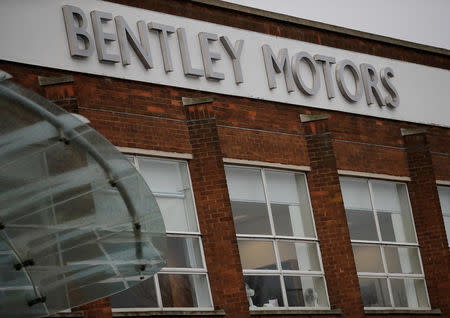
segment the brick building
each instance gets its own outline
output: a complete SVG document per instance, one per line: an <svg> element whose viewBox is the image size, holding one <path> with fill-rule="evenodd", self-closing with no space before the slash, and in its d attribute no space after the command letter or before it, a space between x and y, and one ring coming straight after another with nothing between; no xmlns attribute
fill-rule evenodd
<svg viewBox="0 0 450 318"><path fill-rule="evenodd" d="M12 80L38 93L69 111L86 117L92 126L129 157L147 179L165 217L169 248L167 266L156 276L122 293L58 315L93 317L203 316L248 317L366 317L450 317L450 118L447 105L450 62L450 51L381 37L210 0L135 1L114 0L118 3L73 1L63 17L63 4L45 6L37 14L55 15L64 41L46 39L45 47L59 46L69 64L59 63L15 48L15 55L2 48L0 68L13 76ZM150 54L135 26L138 21L153 22L150 32L159 45ZM124 12L123 43L140 43L140 48L119 46L119 12ZM115 23L118 31L90 29L89 18L100 20L98 26ZM419 110L410 101L424 101L431 88L441 91ZM247 72L257 67L264 75L255 91L246 84L259 79ZM240 57L241 52L257 44L254 66L251 57ZM83 40L77 48L70 47L70 22L76 38ZM162 78L134 74L159 69ZM339 56L333 61L311 56L317 53ZM20 38L40 51L40 40ZM240 45L238 31L253 32ZM362 67L366 59L372 59L376 71ZM332 83L326 83L326 65L332 68ZM292 66L289 59L304 48L311 55L295 55ZM377 77L383 64L391 69ZM200 25L204 33L194 45ZM342 55L358 65L344 64ZM347 80L337 78L339 66ZM353 86L347 82L352 71L355 81ZM250 38L264 37L262 42L251 42ZM323 82L320 91L315 82L317 78ZM224 33L209 30L212 24ZM440 80L422 74L437 74ZM408 79L412 86L402 86Z"/></svg>

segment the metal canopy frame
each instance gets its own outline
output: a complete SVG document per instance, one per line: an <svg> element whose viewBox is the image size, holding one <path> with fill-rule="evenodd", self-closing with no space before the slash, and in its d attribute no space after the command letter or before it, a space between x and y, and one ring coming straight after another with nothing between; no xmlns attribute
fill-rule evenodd
<svg viewBox="0 0 450 318"><path fill-rule="evenodd" d="M155 201L146 204L136 203L136 198L127 187L127 181L115 168L96 147L89 142L76 128L84 126L89 129L89 133L96 133L81 122L76 125L68 125L66 120L55 114L49 109L39 104L33 97L33 93L27 92L27 96L22 95L15 87L20 87L6 80L12 77L7 73L0 70L0 109L5 105L15 104L42 120L50 124L58 132L58 141L67 145L72 144L90 157L103 171L108 183L117 190L126 208L128 215L128 224L132 225L133 238L134 242L135 260L141 260L143 264L139 265L139 271L146 274L147 279L166 264L163 258L165 243L165 230L161 214ZM0 203L0 235L20 263L14 264L15 270L24 272L31 283L36 297L27 301L27 305L31 307L41 302L46 312L37 310L33 313L22 316L24 317L37 317L56 312L46 305L47 297L40 291L39 284L33 277L36 273L31 270L35 264L33 259L26 258L15 246L14 241L7 236L8 222L2 222L2 211ZM138 190L145 191L146 195L137 200L155 200L139 173L133 167L138 185L143 185ZM65 277L58 282L64 287L67 292L67 284L76 282L77 276L71 281ZM123 156L120 159L132 166L125 157L118 152L112 144L107 151L114 151L114 155ZM92 299L85 299L84 303L110 295L111 293L105 292L96 296ZM126 282L126 276L114 267L114 273ZM114 260L109 257L103 247L103 251L108 259L107 263L115 264ZM144 248L148 256L149 255L155 259L144 259ZM159 242L158 249L154 246L153 237ZM15 312L10 314L11 317L23 317ZM82 229L70 229L76 232L73 236L81 235L76 231ZM129 232L113 232L112 236L120 234ZM142 211L143 207L151 207L149 211ZM0 165L0 178L2 175L2 169L5 165ZM101 238L94 229L99 241L107 236ZM2 302L0 298L0 313L2 313ZM71 121L80 121L75 116ZM74 301L74 306L82 305ZM7 143L0 143L0 148ZM78 279L85 279L82 274ZM123 290L115 289L113 293ZM0 163L2 163L2 157L0 153ZM64 257L59 255L60 261ZM0 126L0 139L2 134ZM2 256L0 252L0 265ZM2 281L0 276L0 289ZM147 213L152 215L147 218ZM59 254L63 253L58 248ZM57 107L53 103L51 107ZM130 287L125 283L126 288ZM73 304L69 299L68 303ZM67 293L66 298L70 298ZM107 142L104 138L103 142Z"/></svg>

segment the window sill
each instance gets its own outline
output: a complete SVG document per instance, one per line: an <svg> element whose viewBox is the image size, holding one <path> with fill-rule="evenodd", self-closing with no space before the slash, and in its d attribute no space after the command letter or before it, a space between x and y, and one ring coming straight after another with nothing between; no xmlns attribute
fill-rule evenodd
<svg viewBox="0 0 450 318"><path fill-rule="evenodd" d="M222 308L218 310L214 310L196 311L195 310L189 311L188 310L184 311L182 310L178 311L174 310L174 311L170 310L164 311L139 311L117 312L113 312L112 315L114 317L137 317L160 316L225 316L225 312Z"/></svg>
<svg viewBox="0 0 450 318"><path fill-rule="evenodd" d="M439 309L423 310L419 310L411 309L413 310L402 309L396 310L398 309L384 309L380 310L374 309L375 310L369 309L371 310L365 310L365 314L368 315L418 315L416 316L423 315L432 315L441 316L442 314L441 310Z"/></svg>
<svg viewBox="0 0 450 318"><path fill-rule="evenodd" d="M51 318L73 318L84 317L82 311L77 311L75 312L62 312L54 314L48 317Z"/></svg>
<svg viewBox="0 0 450 318"><path fill-rule="evenodd" d="M194 311L196 310L188 311L142 311L115 312L112 313L112 317L137 317L160 316L225 316L225 312L222 308L218 310L214 310ZM73 318L84 317L82 311L75 312L64 312L55 314L48 317L53 318Z"/></svg>
<svg viewBox="0 0 450 318"><path fill-rule="evenodd" d="M343 313L341 309L336 309L314 310L295 310L283 309L281 310L250 310L250 315L252 316L265 315L340 315Z"/></svg>

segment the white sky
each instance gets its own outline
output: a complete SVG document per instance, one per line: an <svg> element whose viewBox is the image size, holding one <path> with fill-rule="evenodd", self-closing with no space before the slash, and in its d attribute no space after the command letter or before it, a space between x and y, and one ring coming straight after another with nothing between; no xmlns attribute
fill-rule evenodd
<svg viewBox="0 0 450 318"><path fill-rule="evenodd" d="M447 49L450 49L450 0L307 0L225 0L225 1L306 19L363 31L409 41Z"/></svg>

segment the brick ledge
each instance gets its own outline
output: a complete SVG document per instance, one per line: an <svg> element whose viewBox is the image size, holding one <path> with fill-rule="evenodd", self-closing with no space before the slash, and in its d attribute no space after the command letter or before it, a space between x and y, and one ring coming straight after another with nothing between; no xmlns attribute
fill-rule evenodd
<svg viewBox="0 0 450 318"><path fill-rule="evenodd" d="M365 314L368 315L403 315L407 314L410 315L435 315L439 316L443 314L442 313L440 309L422 310L398 310L394 309L386 310L379 310L373 309L375 310L365 310Z"/></svg>
<svg viewBox="0 0 450 318"><path fill-rule="evenodd" d="M218 310L204 311L175 311L177 310L171 311L139 311L117 312L113 312L112 315L114 317L136 317L159 316L225 316L225 312L222 308Z"/></svg>
<svg viewBox="0 0 450 318"><path fill-rule="evenodd" d="M343 313L341 309L318 310L291 310L288 309L284 310L251 310L250 313L251 316L266 315L340 315Z"/></svg>
<svg viewBox="0 0 450 318"><path fill-rule="evenodd" d="M171 311L136 311L116 312L112 312L112 317L137 317L160 316L225 316L225 311L222 309L218 310L214 310L208 311L209 310L199 311L175 311L177 310ZM84 317L82 311L75 312L64 312L55 314L49 317L54 318L73 318Z"/></svg>

